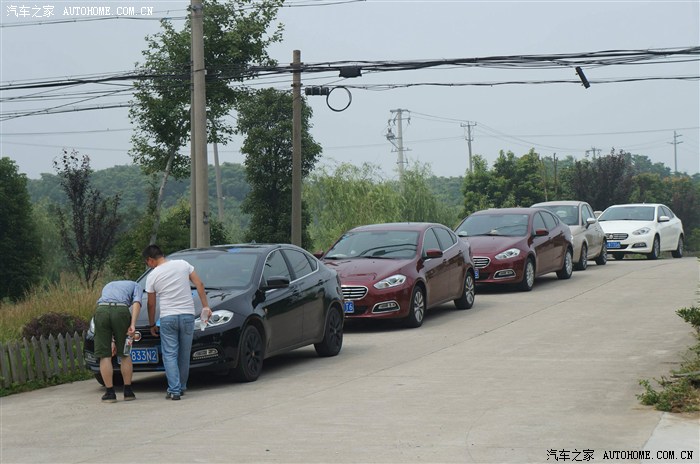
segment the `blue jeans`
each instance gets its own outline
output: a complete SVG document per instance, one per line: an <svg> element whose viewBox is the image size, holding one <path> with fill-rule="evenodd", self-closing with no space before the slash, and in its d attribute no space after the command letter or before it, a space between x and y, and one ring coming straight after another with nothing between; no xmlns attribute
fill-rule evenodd
<svg viewBox="0 0 700 464"><path fill-rule="evenodd" d="M190 314L183 314L179 315L167 316L161 318L160 323L160 330L161 346L164 366L168 383L168 387L167 392L180 394L186 390L189 373L191 350L193 338L194 324L194 315Z"/></svg>

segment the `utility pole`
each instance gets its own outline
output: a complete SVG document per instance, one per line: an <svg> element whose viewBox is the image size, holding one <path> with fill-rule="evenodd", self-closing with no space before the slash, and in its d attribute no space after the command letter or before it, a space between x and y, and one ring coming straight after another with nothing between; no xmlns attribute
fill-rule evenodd
<svg viewBox="0 0 700 464"><path fill-rule="evenodd" d="M410 112L406 109L397 109L389 111L396 114L393 118L389 120L389 123L393 123L397 125L397 135L394 135L390 127L387 132L386 137L395 147L398 154L398 161L397 161L399 173L399 178L403 179L405 161L404 160L404 151L409 151L403 147L402 124L403 120L402 117L404 112ZM395 139L397 143L393 143Z"/></svg>
<svg viewBox="0 0 700 464"><path fill-rule="evenodd" d="M292 88L293 104L292 151L292 206L291 229L291 243L301 247L302 243L301 226L302 193L301 172L301 108L301 63L300 58L301 54L300 50L294 50L292 66L294 70Z"/></svg>
<svg viewBox="0 0 700 464"><path fill-rule="evenodd" d="M466 124L462 122L461 127L468 129L467 130L467 136L465 137L468 143L468 152L469 172L471 173L473 172L472 153L472 148L471 143L473 139L471 129L472 127L476 126L476 123L468 122Z"/></svg>
<svg viewBox="0 0 700 464"><path fill-rule="evenodd" d="M585 153L587 154L592 152L593 156L593 159L595 159L597 154L599 154L602 150L592 146L590 150L586 150Z"/></svg>
<svg viewBox="0 0 700 464"><path fill-rule="evenodd" d="M202 0L191 0L191 17L192 29L191 33L192 45L192 58L194 89L194 125L192 129L195 160L194 166L195 180L196 236L196 247L208 247L210 243L210 232L208 202L208 166L207 153L206 98L204 52L203 25L203 9Z"/></svg>
<svg viewBox="0 0 700 464"><path fill-rule="evenodd" d="M218 146L216 142L213 142L213 147L215 170L216 187L217 197L218 217L219 221L223 222L224 217L223 204L221 173L218 154Z"/></svg>
<svg viewBox="0 0 700 464"><path fill-rule="evenodd" d="M677 138L682 136L682 134L677 134L675 130L674 129L674 133L673 137L674 141L672 142L667 142L670 144L674 145L674 173L678 173L677 162L677 145L684 142L678 141Z"/></svg>

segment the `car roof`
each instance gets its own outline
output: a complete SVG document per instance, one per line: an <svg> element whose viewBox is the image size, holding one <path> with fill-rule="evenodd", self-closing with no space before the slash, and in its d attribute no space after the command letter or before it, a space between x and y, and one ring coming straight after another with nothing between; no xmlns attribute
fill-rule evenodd
<svg viewBox="0 0 700 464"><path fill-rule="evenodd" d="M362 231L400 230L413 231L421 231L434 226L440 226L447 228L446 226L437 223L423 222L396 222L392 223L384 223L364 225L353 228L349 231L355 232Z"/></svg>
<svg viewBox="0 0 700 464"><path fill-rule="evenodd" d="M573 200L562 200L560 201L549 201L537 203L532 205L532 207L551 206L557 205L561 205L576 206L582 203L587 203L583 201Z"/></svg>
<svg viewBox="0 0 700 464"><path fill-rule="evenodd" d="M531 214L535 211L539 210L538 208L526 207L515 207L513 208L493 208L479 211L472 213L473 215L490 214Z"/></svg>
<svg viewBox="0 0 700 464"><path fill-rule="evenodd" d="M227 252L231 250L244 250L262 253L282 247L282 246L300 249L300 248L290 244L259 243L247 243L243 244L236 244L214 245L209 247L182 249L171 254L190 253L201 253L214 251Z"/></svg>
<svg viewBox="0 0 700 464"><path fill-rule="evenodd" d="M630 203L628 204L618 204L609 206L608 208L619 207L629 207L648 206L655 207L662 206L666 206L658 203Z"/></svg>

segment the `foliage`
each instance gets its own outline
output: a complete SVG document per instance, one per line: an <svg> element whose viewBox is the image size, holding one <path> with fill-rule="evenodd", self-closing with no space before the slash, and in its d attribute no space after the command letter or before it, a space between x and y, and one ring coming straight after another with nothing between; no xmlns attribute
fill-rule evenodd
<svg viewBox="0 0 700 464"><path fill-rule="evenodd" d="M0 161L0 300L7 298L14 300L21 299L31 287L39 281L41 274L42 257L41 252L41 240L38 234L33 214L33 210L27 190L27 182L26 175L20 174L14 161L4 156Z"/></svg>
<svg viewBox="0 0 700 464"><path fill-rule="evenodd" d="M693 306L688 308L682 308L676 311L677 314L698 331L700 332L700 307Z"/></svg>
<svg viewBox="0 0 700 464"><path fill-rule="evenodd" d="M72 334L75 332L81 333L88 329L88 321L78 316L72 314L53 312L48 312L29 321L22 329L22 336L28 339L34 337L38 338L42 336L47 337L51 334L55 336L68 333Z"/></svg>
<svg viewBox="0 0 700 464"><path fill-rule="evenodd" d="M65 209L56 205L56 213L62 246L71 264L88 287L93 288L100 273L103 269L116 242L117 231L121 223L121 218L117 211L120 199L118 195L108 198L103 198L101 192L93 188L90 181L91 170L88 157L84 156L79 163L77 152L73 151L69 154L65 149L61 160L53 162L59 175L61 185L68 198L68 205Z"/></svg>
<svg viewBox="0 0 700 464"><path fill-rule="evenodd" d="M416 164L405 170L400 181L399 190L403 200L400 215L403 221L426 222L434 222L446 224L449 227L458 223L458 216L454 210L446 206L433 192L428 181L431 174L429 167Z"/></svg>
<svg viewBox="0 0 700 464"><path fill-rule="evenodd" d="M41 249L39 254L42 260L41 267L41 284L45 285L59 280L62 273L70 271L71 267L62 248L56 245L60 243L60 236L52 206L47 199L43 199L33 205L33 215L36 229L41 241Z"/></svg>
<svg viewBox="0 0 700 464"><path fill-rule="evenodd" d="M34 287L23 300L15 303L0 303L0 342L4 342L21 339L22 328L32 320L48 312L56 312L70 315L88 321L94 313L96 302L100 295L102 288L86 289L75 275L63 274L58 282L49 284L44 287Z"/></svg>
<svg viewBox="0 0 700 464"><path fill-rule="evenodd" d="M687 412L700 410L700 342L695 346L691 347L681 363L679 369L672 372L672 378L662 377L658 379L654 379L659 386L658 390L654 388L649 380L639 380L640 385L644 388L644 392L636 396L642 404L653 406L658 410L670 412ZM696 329L696 341L700 341L700 308L696 307L678 309L676 313Z"/></svg>
<svg viewBox="0 0 700 464"><path fill-rule="evenodd" d="M291 237L292 163L292 94L269 88L251 92L248 97L241 99L237 105L238 116L237 131L246 137L240 151L246 155L245 164L247 179L252 188L242 206L242 211L250 215L250 226L245 236L245 241L290 243ZM309 132L312 109L302 101L301 120L301 174L303 179L309 174L321 152L321 147L313 138ZM302 246L310 246L310 240L307 228L310 220L306 205L302 204Z"/></svg>

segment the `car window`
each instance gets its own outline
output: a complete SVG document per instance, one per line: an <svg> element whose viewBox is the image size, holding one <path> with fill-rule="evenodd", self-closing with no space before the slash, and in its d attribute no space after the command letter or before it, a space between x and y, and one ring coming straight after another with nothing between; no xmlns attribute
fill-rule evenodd
<svg viewBox="0 0 700 464"><path fill-rule="evenodd" d="M279 250L275 250L267 257L264 268L263 277L266 283L268 279L272 277L287 277L291 281L292 279L289 270L282 254Z"/></svg>
<svg viewBox="0 0 700 464"><path fill-rule="evenodd" d="M431 229L426 230L424 237L423 244L423 251L424 255L428 249L441 249L437 237L433 228L429 228Z"/></svg>
<svg viewBox="0 0 700 464"><path fill-rule="evenodd" d="M202 281L206 288L244 287L251 284L259 257L257 253L248 253L236 247L225 252L219 251L188 253L182 253L168 256L173 259L183 259L191 264Z"/></svg>
<svg viewBox="0 0 700 464"><path fill-rule="evenodd" d="M529 215L527 214L490 212L485 214L473 214L467 217L457 228L457 233L461 236L477 236L481 235L500 236L526 236L528 232L528 227Z"/></svg>
<svg viewBox="0 0 700 464"><path fill-rule="evenodd" d="M541 215L544 213L539 212L535 214L533 221L533 229L546 229L546 226L544 220Z"/></svg>
<svg viewBox="0 0 700 464"><path fill-rule="evenodd" d="M379 257L390 259L412 259L416 254L419 233L415 231L393 230L373 230L366 231L349 232L342 236L325 255L324 259L334 259Z"/></svg>
<svg viewBox="0 0 700 464"><path fill-rule="evenodd" d="M660 214L665 215L672 219L673 217L674 219L674 213L667 207L662 205L661 207L662 213Z"/></svg>
<svg viewBox="0 0 700 464"><path fill-rule="evenodd" d="M550 211L556 215L561 221L568 225L579 225L579 218L578 207L574 205L545 205L541 207Z"/></svg>
<svg viewBox="0 0 700 464"><path fill-rule="evenodd" d="M445 251L456 243L456 238L452 232L445 228L438 227L433 228L437 236L440 243L441 249L443 251Z"/></svg>
<svg viewBox="0 0 700 464"><path fill-rule="evenodd" d="M593 212L592 211L592 210L588 204L583 204L582 207L581 211L582 215L582 220L584 224L585 224L588 218L593 218L595 217Z"/></svg>
<svg viewBox="0 0 700 464"><path fill-rule="evenodd" d="M292 269L293 276L293 280L299 279L313 272L312 267L307 257L304 253L297 250L289 249L285 249L284 252L289 262Z"/></svg>
<svg viewBox="0 0 700 464"><path fill-rule="evenodd" d="M543 212L541 213L545 222L546 228L549 230L553 230L558 225L559 221L557 217L552 214L548 212ZM578 223L578 219L577 218L575 223L574 221L574 225Z"/></svg>

